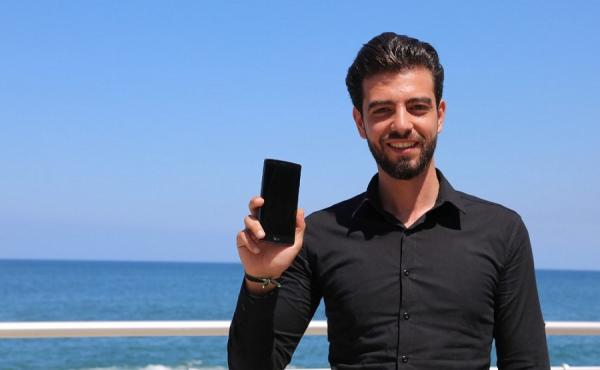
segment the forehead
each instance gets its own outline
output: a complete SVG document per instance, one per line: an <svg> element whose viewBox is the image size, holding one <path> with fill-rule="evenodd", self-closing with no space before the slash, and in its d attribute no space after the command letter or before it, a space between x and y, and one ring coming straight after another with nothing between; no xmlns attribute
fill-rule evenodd
<svg viewBox="0 0 600 370"><path fill-rule="evenodd" d="M373 100L379 100L383 99L390 100L405 99L417 97L426 97L435 99L433 75L428 69L421 67L406 69L396 72L385 72L379 73L364 79L362 84L363 96L363 104Z"/></svg>

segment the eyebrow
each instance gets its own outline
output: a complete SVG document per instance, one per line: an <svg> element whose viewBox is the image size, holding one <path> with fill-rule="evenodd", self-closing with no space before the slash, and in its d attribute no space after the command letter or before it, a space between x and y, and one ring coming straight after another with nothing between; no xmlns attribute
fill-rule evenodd
<svg viewBox="0 0 600 370"><path fill-rule="evenodd" d="M433 105L433 102L431 98L427 97L415 97L415 98L408 99L407 104L421 103L429 105ZM394 102L390 100L377 100L370 102L367 107L367 111L375 107L383 105L387 105L394 104Z"/></svg>
<svg viewBox="0 0 600 370"><path fill-rule="evenodd" d="M416 97L418 98L413 98L408 100L407 103L422 103L430 105L433 105L433 102L431 98L425 97Z"/></svg>
<svg viewBox="0 0 600 370"><path fill-rule="evenodd" d="M376 100L371 102L370 102L367 107L367 110L369 110L375 107L382 105L389 105L394 103L390 100Z"/></svg>

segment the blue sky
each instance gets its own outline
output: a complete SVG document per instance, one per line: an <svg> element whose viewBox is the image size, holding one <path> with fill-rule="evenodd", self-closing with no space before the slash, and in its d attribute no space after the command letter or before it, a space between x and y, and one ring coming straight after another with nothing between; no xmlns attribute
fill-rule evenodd
<svg viewBox="0 0 600 370"><path fill-rule="evenodd" d="M19 1L0 4L0 258L39 258L204 261L238 261L233 239L242 225L248 199L259 192L262 160L267 157L291 160L303 164L300 204L309 213L363 191L376 168L365 143L357 136L351 116L351 105L344 84L345 73L361 45L380 32L393 31L425 39L437 48L446 71L444 95L448 105L445 129L438 142L437 163L454 187L513 208L521 214L529 228L538 268L599 269L600 247L596 233L600 195L598 106L600 28L595 16L600 13L598 2L531 1L508 4L481 2L313 2L275 1L257 2L59 1L35 2Z"/></svg>

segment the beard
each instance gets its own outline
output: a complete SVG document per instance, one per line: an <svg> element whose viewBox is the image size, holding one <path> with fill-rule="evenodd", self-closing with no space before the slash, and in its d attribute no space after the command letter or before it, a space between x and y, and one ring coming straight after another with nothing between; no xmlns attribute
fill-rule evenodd
<svg viewBox="0 0 600 370"><path fill-rule="evenodd" d="M401 180L409 180L419 175L427 168L431 161L435 151L437 140L437 134L432 139L428 140L420 138L418 142L422 147L415 164L411 163L411 159L407 158L401 158L395 162L390 158L385 155L384 148L385 143L381 139L378 147L373 144L371 140L367 139L368 146L376 162L383 171L393 178Z"/></svg>

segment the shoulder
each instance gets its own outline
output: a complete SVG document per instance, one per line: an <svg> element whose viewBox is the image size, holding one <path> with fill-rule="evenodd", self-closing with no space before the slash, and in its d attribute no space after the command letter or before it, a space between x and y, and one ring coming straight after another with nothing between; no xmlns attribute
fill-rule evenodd
<svg viewBox="0 0 600 370"><path fill-rule="evenodd" d="M466 230L476 230L490 240L498 243L502 246L506 253L511 253L515 246L521 244L524 240L528 240L528 233L522 217L516 211L501 204L480 198L473 195L462 192L457 192L462 200L465 211L464 218Z"/></svg>
<svg viewBox="0 0 600 370"><path fill-rule="evenodd" d="M345 240L353 223L355 212L362 207L365 200L365 192L353 197L327 207L310 214L306 219L306 228L304 242L305 246L312 247L317 247L321 250L326 249L325 246L329 245L338 244L340 241Z"/></svg>
<svg viewBox="0 0 600 370"><path fill-rule="evenodd" d="M353 223L353 218L357 209L360 209L365 201L365 193L361 193L353 197L314 212L305 218L306 226L302 251L315 270L326 260L331 256L339 255L340 250L347 246L349 231Z"/></svg>
<svg viewBox="0 0 600 370"><path fill-rule="evenodd" d="M453 204L461 210L461 222L465 221L468 223L472 223L476 226L490 226L489 222L494 226L498 226L504 223L513 224L517 222L521 222L521 218L517 212L501 204L488 200L479 197L471 194L454 189L444 176L440 170L436 169L438 177L440 181L440 193L443 198Z"/></svg>
<svg viewBox="0 0 600 370"><path fill-rule="evenodd" d="M317 228L328 228L336 226L334 225L343 226L347 226L350 222L354 213L362 204L365 200L365 193L362 193L355 196L332 205L312 213L306 218L307 230Z"/></svg>
<svg viewBox="0 0 600 370"><path fill-rule="evenodd" d="M466 214L470 214L475 217L491 218L495 219L496 222L505 221L509 223L522 222L520 215L516 211L501 204L489 200L483 199L473 195L459 191L456 192L461 200L465 209Z"/></svg>

